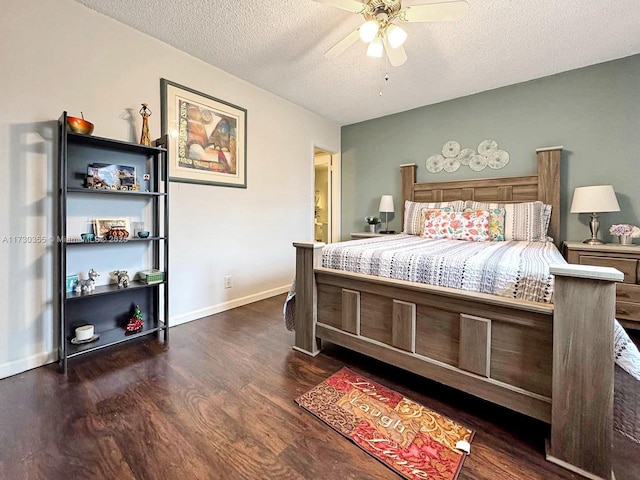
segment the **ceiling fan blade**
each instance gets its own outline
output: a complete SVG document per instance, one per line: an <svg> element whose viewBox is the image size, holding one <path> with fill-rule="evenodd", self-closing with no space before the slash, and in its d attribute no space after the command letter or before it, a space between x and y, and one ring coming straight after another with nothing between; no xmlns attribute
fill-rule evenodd
<svg viewBox="0 0 640 480"><path fill-rule="evenodd" d="M354 13L362 13L365 9L366 5L356 0L315 0L316 2L325 4L333 6L340 9L348 11Z"/></svg>
<svg viewBox="0 0 640 480"><path fill-rule="evenodd" d="M385 35L383 42L390 64L395 67L403 65L407 60L407 55L403 45L396 48L392 48L389 44L386 36Z"/></svg>
<svg viewBox="0 0 640 480"><path fill-rule="evenodd" d="M334 58L338 56L342 53L349 47L359 40L359 29L356 29L340 41L325 53L325 58Z"/></svg>
<svg viewBox="0 0 640 480"><path fill-rule="evenodd" d="M455 21L463 17L470 7L465 0L456 1L418 5L410 6L406 7L399 12L398 17L401 21L408 22L425 22L448 21Z"/></svg>

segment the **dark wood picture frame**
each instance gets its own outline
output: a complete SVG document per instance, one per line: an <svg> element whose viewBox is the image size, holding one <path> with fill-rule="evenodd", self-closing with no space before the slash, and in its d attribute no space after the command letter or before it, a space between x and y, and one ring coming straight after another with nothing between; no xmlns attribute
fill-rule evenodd
<svg viewBox="0 0 640 480"><path fill-rule="evenodd" d="M168 136L169 164L169 181L241 188L247 188L247 158L246 154L247 110L243 108L190 88L161 78L161 112L162 134Z"/></svg>

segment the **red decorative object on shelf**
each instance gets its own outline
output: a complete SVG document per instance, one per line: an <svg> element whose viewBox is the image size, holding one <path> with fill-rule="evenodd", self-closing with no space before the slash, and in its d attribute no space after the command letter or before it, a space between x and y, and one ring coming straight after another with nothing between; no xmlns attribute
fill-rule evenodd
<svg viewBox="0 0 640 480"><path fill-rule="evenodd" d="M107 234L106 233L107 240L114 241L122 241L126 240L129 236L129 232L123 227L119 227L111 227Z"/></svg>
<svg viewBox="0 0 640 480"><path fill-rule="evenodd" d="M125 329L127 333L136 333L142 330L144 324L143 321L142 314L140 308L136 305L133 315L126 326Z"/></svg>

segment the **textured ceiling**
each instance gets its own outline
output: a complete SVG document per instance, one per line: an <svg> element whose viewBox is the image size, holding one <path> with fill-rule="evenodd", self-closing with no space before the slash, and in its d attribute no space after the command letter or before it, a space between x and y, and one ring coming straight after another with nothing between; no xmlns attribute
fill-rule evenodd
<svg viewBox="0 0 640 480"><path fill-rule="evenodd" d="M403 25L409 35L405 45L408 61L400 67L385 66L385 60L365 57L366 44L358 42L337 58L328 60L322 54L363 22L361 16L309 0L139 0L75 0L85 5L221 69L342 125L346 125L560 72L640 53L640 0L468 0L469 12L463 19L453 23L412 23ZM402 6L429 3L425 0L402 0ZM388 71L389 81L382 80Z"/></svg>

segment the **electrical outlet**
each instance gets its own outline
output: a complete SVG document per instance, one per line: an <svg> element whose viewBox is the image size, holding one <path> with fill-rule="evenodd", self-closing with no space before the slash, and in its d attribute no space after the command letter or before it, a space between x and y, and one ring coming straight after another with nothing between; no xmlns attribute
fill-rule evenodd
<svg viewBox="0 0 640 480"><path fill-rule="evenodd" d="M231 288L232 288L232 276L229 275L224 277L224 286L226 289Z"/></svg>

